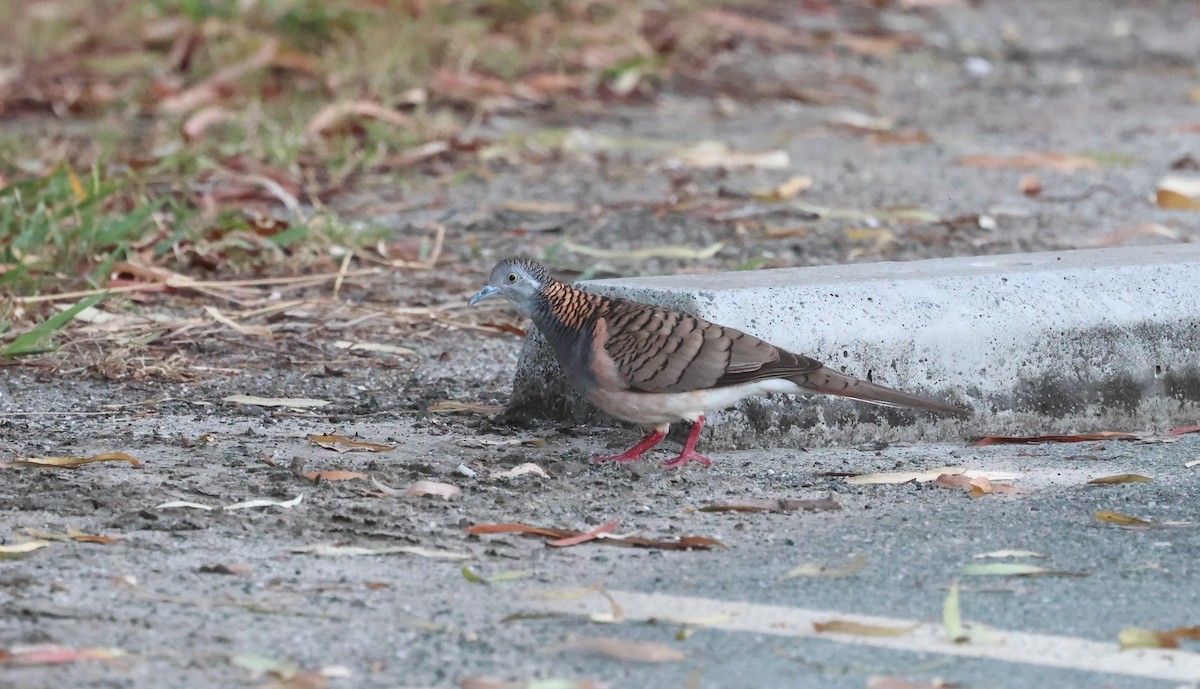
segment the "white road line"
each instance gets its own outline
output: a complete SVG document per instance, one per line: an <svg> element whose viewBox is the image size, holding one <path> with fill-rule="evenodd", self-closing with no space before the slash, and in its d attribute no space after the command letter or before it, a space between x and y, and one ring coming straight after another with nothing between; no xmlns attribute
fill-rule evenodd
<svg viewBox="0 0 1200 689"><path fill-rule="evenodd" d="M813 623L837 619L872 625L899 627L915 625L917 621L779 606L624 591L608 591L622 608L626 619L684 623L691 621L716 629L791 637L819 638L835 642L913 652L933 653L1102 673L1187 682L1200 680L1200 653L1161 649L1120 650L1118 644L1072 637L988 629L986 639L958 645L945 639L941 624L925 622L902 636L870 636L814 632ZM577 600L538 599L535 604L540 610L583 615L611 613L609 601L597 595Z"/></svg>

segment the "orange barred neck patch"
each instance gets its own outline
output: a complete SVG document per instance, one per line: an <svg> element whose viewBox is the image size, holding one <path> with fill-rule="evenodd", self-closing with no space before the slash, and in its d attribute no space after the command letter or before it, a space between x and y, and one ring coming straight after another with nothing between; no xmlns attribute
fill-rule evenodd
<svg viewBox="0 0 1200 689"><path fill-rule="evenodd" d="M541 288L547 314L558 322L562 328L572 330L579 330L585 327L601 309L603 298L580 290L563 283L555 281Z"/></svg>

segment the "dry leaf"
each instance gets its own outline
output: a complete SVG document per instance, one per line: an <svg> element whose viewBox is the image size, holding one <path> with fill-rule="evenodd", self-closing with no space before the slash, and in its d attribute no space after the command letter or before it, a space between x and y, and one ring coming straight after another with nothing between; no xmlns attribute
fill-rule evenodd
<svg viewBox="0 0 1200 689"><path fill-rule="evenodd" d="M469 535L478 535L502 533L518 533L524 535L553 539L563 547L562 541L592 542L625 547L636 547L672 550L706 550L715 547L727 547L722 543L712 538L693 536L684 536L672 541L653 540L639 536L614 535L603 530L616 522L611 522L592 531L584 532L565 529L538 527L517 523L483 524L467 528L464 532Z"/></svg>
<svg viewBox="0 0 1200 689"><path fill-rule="evenodd" d="M506 471L496 473L491 475L492 478L514 478L526 474L532 473L543 478L549 478L549 475L538 465L534 463L523 463L512 468Z"/></svg>
<svg viewBox="0 0 1200 689"><path fill-rule="evenodd" d="M951 475L944 474L935 480L935 484L942 487L963 489L968 491L970 497L975 498L990 494L1031 494L1032 490L1014 486L1010 484L998 483L992 483L987 476Z"/></svg>
<svg viewBox="0 0 1200 689"><path fill-rule="evenodd" d="M574 204L565 202L549 202L522 200L508 200L501 205L501 209L509 211L524 213L551 214L578 213L582 210Z"/></svg>
<svg viewBox="0 0 1200 689"><path fill-rule="evenodd" d="M559 652L566 651L577 653L593 653L624 661L649 662L670 662L683 660L687 658L686 654L676 648L652 642L633 642L610 637L591 637L573 640L556 648Z"/></svg>
<svg viewBox="0 0 1200 689"><path fill-rule="evenodd" d="M1185 468L1192 468L1200 465L1200 459L1195 459L1197 460L1193 460L1185 462L1184 465Z"/></svg>
<svg viewBox="0 0 1200 689"><path fill-rule="evenodd" d="M785 513L799 510L808 511L836 511L841 509L841 505L836 501L835 496L831 495L824 498L814 499L785 499L753 498L734 501L720 501L701 507L700 512L722 512L726 511L745 512L772 512Z"/></svg>
<svg viewBox="0 0 1200 689"><path fill-rule="evenodd" d="M1178 239L1180 235L1177 231L1157 223L1147 223L1133 227L1120 229L1096 238L1088 243L1094 247L1109 247L1121 245L1130 240L1140 236L1157 236L1169 239Z"/></svg>
<svg viewBox="0 0 1200 689"><path fill-rule="evenodd" d="M328 435L312 435L307 438L310 442L326 449L333 450L340 453L355 451L380 452L387 452L395 449L395 447L371 442L354 440L344 436L326 434Z"/></svg>
<svg viewBox="0 0 1200 689"><path fill-rule="evenodd" d="M1178 210L1200 211L1200 178L1192 177L1169 176L1160 180L1156 188L1155 197L1156 205L1163 208Z"/></svg>
<svg viewBox="0 0 1200 689"><path fill-rule="evenodd" d="M869 677L867 683L867 689L951 689L956 686L940 679L934 679L927 682L914 682L895 676L880 675Z"/></svg>
<svg viewBox="0 0 1200 689"><path fill-rule="evenodd" d="M997 563L975 564L967 564L962 567L960 574L964 576L1060 576L1081 577L1088 576L1088 573L1053 570L1033 565L1022 563L998 562Z"/></svg>
<svg viewBox="0 0 1200 689"><path fill-rule="evenodd" d="M410 485L403 493L405 497L412 497L435 496L445 499L461 496L462 492L459 488L453 485L444 483L423 480L419 480Z"/></svg>
<svg viewBox="0 0 1200 689"><path fill-rule="evenodd" d="M339 340L334 342L335 347L353 352L357 351L385 353L399 355L413 355L417 352L408 348L386 344L365 342L357 342L346 340Z"/></svg>
<svg viewBox="0 0 1200 689"><path fill-rule="evenodd" d="M1105 431L1066 435L1028 436L985 436L977 440L973 445L984 446L996 444L1024 444L1047 443L1055 442L1060 443L1099 441L1112 440L1138 440L1142 438L1134 433Z"/></svg>
<svg viewBox="0 0 1200 689"><path fill-rule="evenodd" d="M679 152L674 160L679 166L701 168L727 168L783 169L790 165L790 157L786 151L778 150L755 152L734 152L727 143L719 141L701 141Z"/></svg>
<svg viewBox="0 0 1200 689"><path fill-rule="evenodd" d="M911 482L925 482L934 481L944 475L957 475L966 473L965 467L942 467L928 470L904 472L887 472L875 473L846 477L846 483L854 485L893 484L901 484Z"/></svg>
<svg viewBox="0 0 1200 689"><path fill-rule="evenodd" d="M431 405L425 410L431 413L450 413L467 412L485 415L491 415L503 411L503 407L498 405L491 405L468 403L449 400L442 400Z"/></svg>
<svg viewBox="0 0 1200 689"><path fill-rule="evenodd" d="M1020 191L1027 196L1037 196L1043 191L1043 187L1037 177L1033 175L1027 174L1020 177L1018 184Z"/></svg>
<svg viewBox="0 0 1200 689"><path fill-rule="evenodd" d="M1039 558L1044 557L1043 555L1033 551L1025 550L997 550L973 555L973 557L978 559L985 558L1024 558L1022 557Z"/></svg>
<svg viewBox="0 0 1200 689"><path fill-rule="evenodd" d="M1147 530L1155 528L1192 526L1192 521L1167 521L1161 522L1144 520L1124 513L1106 510L1096 510L1094 514L1094 519L1101 522L1114 524L1122 528L1133 530Z"/></svg>
<svg viewBox="0 0 1200 689"><path fill-rule="evenodd" d="M11 559L19 559L24 557L29 553L48 546L51 542L43 540L35 540L21 543L6 545L0 545L0 560Z"/></svg>
<svg viewBox="0 0 1200 689"><path fill-rule="evenodd" d="M278 501L266 499L259 499L241 502L226 506L222 509L228 511L242 509L246 509L266 507L276 507L289 508L297 506L302 502L304 495L301 494L291 500L283 501Z"/></svg>
<svg viewBox="0 0 1200 689"><path fill-rule="evenodd" d="M960 605L960 594L958 581L954 580L951 585L944 601L943 612L943 625L947 638L954 643L963 643L969 641L970 637L962 621Z"/></svg>
<svg viewBox="0 0 1200 689"><path fill-rule="evenodd" d="M462 560L471 558L470 554L450 551L431 549L414 546L394 546L378 548L372 548L349 546L341 546L330 544L318 544L291 548L290 552L300 554L308 554L331 557L364 556L396 554L410 554L431 559L452 560Z"/></svg>
<svg viewBox="0 0 1200 689"><path fill-rule="evenodd" d="M1023 169L1045 169L1067 173L1072 173L1077 171L1098 169L1101 165L1095 159L1056 152L1039 152L1035 151L1012 155L977 155L965 157L959 160L958 164L969 167Z"/></svg>
<svg viewBox="0 0 1200 689"><path fill-rule="evenodd" d="M908 633L919 627L921 623L917 623L903 627L894 627L873 625L844 620L830 620L830 621L813 623L814 630L819 633L838 633L869 636L900 636Z"/></svg>
<svg viewBox="0 0 1200 689"><path fill-rule="evenodd" d="M121 541L118 538L106 536L88 534L72 527L68 527L65 533L61 534L41 531L33 528L25 528L24 530L27 535L35 539L55 541L70 540L78 542L83 542L103 544L111 544Z"/></svg>
<svg viewBox="0 0 1200 689"><path fill-rule="evenodd" d="M15 460L0 462L0 467L20 467L27 466L47 468L61 468L74 469L86 464L97 462L120 461L128 462L135 467L140 467L139 461L127 454L119 452L108 452L84 458L72 457L19 458Z"/></svg>
<svg viewBox="0 0 1200 689"><path fill-rule="evenodd" d="M324 471L312 471L304 472L302 476L313 481L340 481L362 479L368 479L367 475L357 472L341 470L326 470Z"/></svg>
<svg viewBox="0 0 1200 689"><path fill-rule="evenodd" d="M252 335L269 339L274 335L269 328L265 326L251 326L240 324L226 316L215 307L207 305L203 307L211 318L241 334Z"/></svg>
<svg viewBox="0 0 1200 689"><path fill-rule="evenodd" d="M185 121L182 127L182 132L186 141L192 143L200 139L208 129L223 122L228 121L234 117L232 112L220 106L213 105L201 109L189 116Z"/></svg>
<svg viewBox="0 0 1200 689"><path fill-rule="evenodd" d="M1120 631L1118 638L1121 649L1125 650L1135 648L1179 648L1181 640L1200 641L1200 626L1182 627L1163 632L1137 628L1127 628Z"/></svg>
<svg viewBox="0 0 1200 689"><path fill-rule="evenodd" d="M797 566L788 571L780 580L784 580L801 576L842 577L850 576L862 570L869 560L866 555L860 556L842 566L828 566L809 563Z"/></svg>
<svg viewBox="0 0 1200 689"><path fill-rule="evenodd" d="M126 656L123 650L115 648L72 648L55 644L31 644L29 645L15 645L6 650L0 650L0 663L23 666L61 664L86 660L110 660Z"/></svg>
<svg viewBox="0 0 1200 689"><path fill-rule="evenodd" d="M804 191L810 188L814 182L813 178L809 176L793 176L771 190L765 191L754 192L753 195L760 200L767 201L788 201L794 198Z"/></svg>
<svg viewBox="0 0 1200 689"><path fill-rule="evenodd" d="M357 101L353 102L332 104L321 109L317 114L312 117L305 128L305 134L313 137L328 133L336 127L349 120L360 118L373 119L399 126L407 126L411 124L411 118L404 114L376 103L368 101Z"/></svg>
<svg viewBox="0 0 1200 689"><path fill-rule="evenodd" d="M1087 484L1092 485L1105 485L1131 483L1150 483L1154 480L1149 477L1137 474L1120 474L1109 476L1096 478L1088 481Z"/></svg>
<svg viewBox="0 0 1200 689"><path fill-rule="evenodd" d="M269 407L282 407L300 409L322 407L328 405L329 401L325 400L306 398L270 398L239 394L225 397L222 401L229 403Z"/></svg>
<svg viewBox="0 0 1200 689"><path fill-rule="evenodd" d="M1185 426L1175 428L1168 432L1171 435L1179 435L1200 432L1200 424L1197 425Z"/></svg>

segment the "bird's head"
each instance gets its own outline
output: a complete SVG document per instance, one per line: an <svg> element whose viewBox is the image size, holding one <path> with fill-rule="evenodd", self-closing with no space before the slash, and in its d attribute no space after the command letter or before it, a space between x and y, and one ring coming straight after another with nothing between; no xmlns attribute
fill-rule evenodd
<svg viewBox="0 0 1200 689"><path fill-rule="evenodd" d="M553 278L543 266L528 259L520 258L510 258L501 261L493 268L487 284L469 299L468 305L472 306L483 300L493 297L502 297L513 303L526 317L532 313L539 293L545 286L553 282Z"/></svg>

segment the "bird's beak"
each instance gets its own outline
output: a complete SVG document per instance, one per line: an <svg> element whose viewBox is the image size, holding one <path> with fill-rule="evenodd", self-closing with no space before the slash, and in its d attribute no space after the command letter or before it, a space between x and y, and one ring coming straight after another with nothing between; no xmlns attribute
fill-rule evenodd
<svg viewBox="0 0 1200 689"><path fill-rule="evenodd" d="M485 286L472 296L468 302L468 306L473 306L479 302L494 296L498 295L498 289L490 284Z"/></svg>

